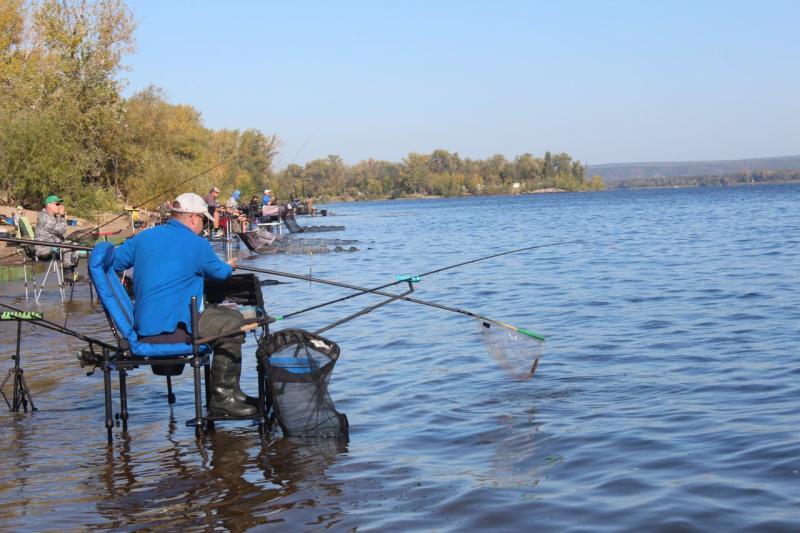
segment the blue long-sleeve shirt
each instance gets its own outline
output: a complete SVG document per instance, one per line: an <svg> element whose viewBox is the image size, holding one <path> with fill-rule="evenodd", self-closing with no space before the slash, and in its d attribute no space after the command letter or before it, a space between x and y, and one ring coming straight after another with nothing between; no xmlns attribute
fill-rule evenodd
<svg viewBox="0 0 800 533"><path fill-rule="evenodd" d="M216 281L223 281L231 276L233 269L215 254L209 242L195 234L190 228L175 220L170 220L166 224L146 230L124 242L115 252L113 268L117 273L134 266L134 326L139 336L151 336L175 331L180 323L185 324L187 330L191 332L190 298L196 295L199 306L202 301L203 281L206 277Z"/></svg>

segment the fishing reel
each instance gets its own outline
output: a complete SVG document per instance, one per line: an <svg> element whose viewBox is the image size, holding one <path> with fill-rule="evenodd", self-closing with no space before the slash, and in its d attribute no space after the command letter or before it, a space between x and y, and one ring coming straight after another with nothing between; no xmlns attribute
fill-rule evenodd
<svg viewBox="0 0 800 533"><path fill-rule="evenodd" d="M103 363L103 355L95 352L93 346L89 345L81 350L76 355L82 369L88 366L92 367L90 371L85 375L92 376L97 368L101 367Z"/></svg>

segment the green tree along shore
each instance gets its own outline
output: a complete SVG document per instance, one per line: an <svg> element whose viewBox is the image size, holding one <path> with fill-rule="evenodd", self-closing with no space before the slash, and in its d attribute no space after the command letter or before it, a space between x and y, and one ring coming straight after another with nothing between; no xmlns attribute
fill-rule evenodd
<svg viewBox="0 0 800 533"><path fill-rule="evenodd" d="M122 0L0 0L0 203L18 203L36 209L45 195L55 192L67 198L74 213L117 209L122 204L135 205L210 167L219 166L185 186L203 194L213 183L226 193L238 187L246 198L269 187L281 198L310 195L323 199L363 199L427 195L502 194L551 188L575 191L604 189L602 178L584 179L585 166L563 153L538 157L526 153L510 161L498 154L485 160L462 159L458 154L436 149L431 155L411 153L401 162L367 160L348 166L336 155L275 171L272 165L281 145L278 137L256 130L212 130L204 126L199 111L190 106L170 104L161 90L152 86L125 99L122 94L123 57L134 49L135 17Z"/></svg>

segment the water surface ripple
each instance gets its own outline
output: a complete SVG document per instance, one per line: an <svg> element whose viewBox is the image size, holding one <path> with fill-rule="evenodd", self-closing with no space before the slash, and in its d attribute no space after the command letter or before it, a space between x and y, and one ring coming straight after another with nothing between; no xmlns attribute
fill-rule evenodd
<svg viewBox="0 0 800 533"><path fill-rule="evenodd" d="M349 444L261 437L245 423L220 424L216 432L199 443L183 422L192 417L190 374L177 380L176 424L170 423L162 379L138 369L130 378L131 431L106 447L101 375L86 376L73 357L81 342L24 326L23 363L39 412L15 416L0 407L0 527L4 530L134 530L141 529L318 531L325 530L402 531L526 530L615 531L800 531L800 352L798 186L749 187L382 202L328 206L347 229L338 236L360 240L360 252L254 258L241 250L242 263L371 286L500 251L541 243L581 241L503 257L431 276L418 283L416 297L466 309L544 333L548 339L539 372L531 382L510 381L482 347L474 320L401 301L326 333L343 348L330 391L352 425ZM38 306L25 304L21 284L0 286L0 302L40 309L47 316L86 333L108 337L103 317L83 286L76 287L75 302L65 307L49 292ZM284 314L346 293L339 289L297 281L264 288L273 314ZM291 319L285 326L317 328L377 300L366 296ZM7 369L13 349L14 324L1 323L0 351ZM255 392L253 339L246 344L244 389Z"/></svg>

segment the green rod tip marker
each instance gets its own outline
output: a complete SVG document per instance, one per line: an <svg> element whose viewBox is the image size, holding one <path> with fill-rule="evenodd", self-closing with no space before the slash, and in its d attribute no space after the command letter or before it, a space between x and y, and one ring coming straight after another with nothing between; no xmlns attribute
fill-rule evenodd
<svg viewBox="0 0 800 533"><path fill-rule="evenodd" d="M522 328L518 328L517 331L523 334L533 338L541 341L545 341L545 337L535 332Z"/></svg>

